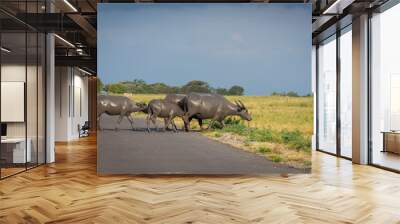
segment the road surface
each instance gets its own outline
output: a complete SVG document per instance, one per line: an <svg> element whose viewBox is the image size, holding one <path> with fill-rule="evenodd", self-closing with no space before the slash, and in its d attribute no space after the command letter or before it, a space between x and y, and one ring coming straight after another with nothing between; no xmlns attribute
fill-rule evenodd
<svg viewBox="0 0 400 224"><path fill-rule="evenodd" d="M252 175L294 173L305 173L307 171L272 162L259 155L242 150L206 137L198 132L182 132L174 133L169 131L165 132L159 131L146 132L144 119L139 118L135 118L135 130L131 131L129 121L125 118L123 119L119 131L114 130L115 124L117 117L111 117L104 114L101 120L103 130L98 132L98 172L101 174L131 174L135 175L148 174L152 175L175 174L204 175L217 174L221 175L234 174L248 174Z"/></svg>

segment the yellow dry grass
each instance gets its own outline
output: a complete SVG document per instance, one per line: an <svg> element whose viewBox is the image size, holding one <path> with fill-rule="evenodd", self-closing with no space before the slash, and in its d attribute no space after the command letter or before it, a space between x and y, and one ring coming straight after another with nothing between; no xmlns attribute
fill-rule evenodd
<svg viewBox="0 0 400 224"><path fill-rule="evenodd" d="M241 100L251 113L253 120L249 123L250 127L261 128L267 128L279 131L285 129L290 131L294 130L298 130L307 136L311 136L313 131L313 101L312 97L296 97L274 96L227 96L228 99L232 101L237 100ZM135 94L130 97L136 101L148 102L153 99L162 99L166 96L163 94Z"/></svg>

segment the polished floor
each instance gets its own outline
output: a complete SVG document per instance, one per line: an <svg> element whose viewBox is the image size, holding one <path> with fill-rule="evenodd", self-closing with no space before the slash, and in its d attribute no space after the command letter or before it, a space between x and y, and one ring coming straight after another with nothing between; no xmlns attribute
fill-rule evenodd
<svg viewBox="0 0 400 224"><path fill-rule="evenodd" d="M313 153L313 170L311 174L263 176L206 176L166 177L96 176L96 145L95 138L91 137L80 141L57 145L57 163L37 168L0 181L0 223L211 223L380 223L400 223L400 175L368 166L353 165L348 161L317 152Z"/></svg>
<svg viewBox="0 0 400 224"><path fill-rule="evenodd" d="M379 150L375 150L373 154L373 163L381 166L386 167L397 170L400 170L400 155L398 154L393 153L389 152L383 152Z"/></svg>

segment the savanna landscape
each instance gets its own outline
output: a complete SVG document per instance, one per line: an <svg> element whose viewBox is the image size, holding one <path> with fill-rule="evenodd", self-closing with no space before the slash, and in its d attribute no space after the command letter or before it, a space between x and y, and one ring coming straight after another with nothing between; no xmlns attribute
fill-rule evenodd
<svg viewBox="0 0 400 224"><path fill-rule="evenodd" d="M249 122L241 120L237 117L230 117L225 120L226 127L222 128L218 125L214 125L211 129L200 132L208 137L224 143L232 145L238 148L265 156L266 158L275 162L289 165L298 168L305 168L307 169L311 167L311 138L313 130L313 98L310 96L295 96L274 95L270 96L225 96L229 101L240 100L245 104L252 116L253 120ZM137 102L148 102L153 99L163 99L166 94L124 94ZM191 124L192 128L199 130L197 123L194 119ZM178 127L182 127L183 123L179 118L175 118ZM140 113L135 116L146 116ZM204 126L208 125L206 120Z"/></svg>

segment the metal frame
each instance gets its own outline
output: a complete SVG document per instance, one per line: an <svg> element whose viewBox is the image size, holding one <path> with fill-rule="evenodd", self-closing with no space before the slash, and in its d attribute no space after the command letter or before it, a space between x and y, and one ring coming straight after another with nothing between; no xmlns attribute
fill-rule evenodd
<svg viewBox="0 0 400 224"><path fill-rule="evenodd" d="M372 84L372 53L373 55L372 46L372 30L371 21L373 13L381 13L400 3L400 0L389 0L384 4L377 8L372 9L367 11L368 15L368 29L367 34L368 47L367 64L368 68L367 71L368 93L367 97L368 105L367 104L368 109L367 114L368 118L368 122L367 126L368 130L368 139L367 137L368 145L368 165L396 173L400 173L400 170L399 170L373 163L373 153L372 130L372 91L373 93ZM336 100L336 123L337 121L336 128L337 128L336 133L336 144L337 148L336 150L336 154L319 149L319 81L318 52L319 44L323 41L329 38L334 34L329 35L318 42L316 49L316 56L317 60L316 67L316 90L317 88L316 97L316 150L327 154L346 159L351 160L353 159L351 158L341 155L340 135L341 131L340 120L340 77L341 73L340 66L340 37L342 34L340 31L344 29L351 24L349 24L344 27L336 27L336 48L337 46L336 55L337 61L336 68L337 78L336 83L337 87Z"/></svg>
<svg viewBox="0 0 400 224"><path fill-rule="evenodd" d="M367 110L368 123L367 127L368 135L367 140L368 138L368 165L396 173L400 173L400 170L392 168L382 165L374 163L373 158L373 151L372 128L372 115L373 117L372 108L373 103L372 98L373 89L372 86L372 58L373 54L372 45L372 23L373 13L382 13L398 4L400 4L400 0L389 0L384 4L377 8L373 10L368 11L368 31L367 39L368 43L367 65L368 63L367 75L368 89L367 102L368 112Z"/></svg>
<svg viewBox="0 0 400 224"><path fill-rule="evenodd" d="M341 34L341 30L337 28L336 33L336 153L340 158L341 156L341 106L341 91L340 87L341 83L341 76L340 51L340 47L341 39L340 41Z"/></svg>
<svg viewBox="0 0 400 224"><path fill-rule="evenodd" d="M352 158L342 155L341 150L341 118L340 114L341 110L340 106L341 100L340 94L341 92L340 86L341 82L340 47L340 38L344 33L341 32L353 24L351 23L342 27L338 24L335 24L336 32L328 36L322 40L317 44L316 51L316 98L317 96L316 103L316 123L317 121L316 128L316 151L322 152L331 155L348 160L352 160ZM326 40L330 38L335 35L336 47L336 152L334 153L319 148L319 62L318 64L319 56L318 50L319 48L319 44Z"/></svg>
<svg viewBox="0 0 400 224"><path fill-rule="evenodd" d="M46 112L47 104L47 80L46 82L47 74L47 42L46 33L41 32L30 26L26 23L23 23L25 30L21 33L25 34L25 71L24 98L24 103L25 137L25 168L22 170L11 174L6 176L2 176L2 169L0 166L0 180L2 180L35 168L47 163L47 143L46 139L47 135L47 110ZM36 106L36 138L37 142L36 153L36 162L31 164L33 166L28 166L26 149L27 151L28 128L27 95L28 67L27 69L28 61L28 30L33 30L36 34L36 100L37 98ZM44 87L44 96L43 103L42 107L44 107L44 116L42 121L44 124L44 134L43 138L44 144L42 147L44 147L42 158L44 159L43 163L39 163L39 98L39 68L38 70L39 62L39 32L44 34L42 42L45 51L40 52L45 54L43 56L44 60L44 69L43 67L42 72ZM0 68L1 66L2 58L0 53ZM0 32L0 46L1 42L2 32ZM1 80L1 68L0 70L0 82ZM0 145L0 157L1 155L1 143ZM27 9L27 5L25 5L25 12ZM38 5L35 6L38 12ZM0 116L0 124L1 122L1 114ZM40 1L35 1L38 3ZM24 15L27 17L27 14ZM47 6L46 9L47 12ZM1 91L1 85L0 88ZM1 92L0 95L1 98Z"/></svg>

